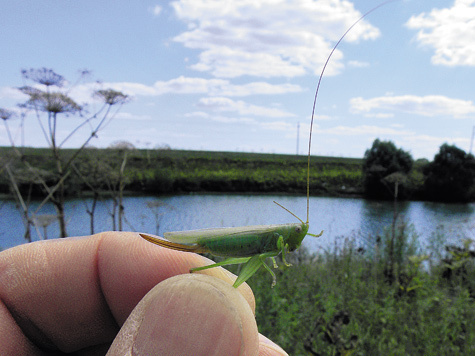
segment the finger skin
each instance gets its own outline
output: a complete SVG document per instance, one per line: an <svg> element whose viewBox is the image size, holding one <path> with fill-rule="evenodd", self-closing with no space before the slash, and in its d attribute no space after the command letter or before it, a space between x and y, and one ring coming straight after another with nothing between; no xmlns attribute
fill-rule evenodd
<svg viewBox="0 0 475 356"><path fill-rule="evenodd" d="M194 274L187 274L170 278L159 284L148 293L136 307L124 325L109 351L108 356L129 354L134 355L175 355L218 356L222 355L235 356L257 356L259 351L259 341L256 322L250 306L240 293L228 283L210 276Z"/></svg>
<svg viewBox="0 0 475 356"><path fill-rule="evenodd" d="M187 274L190 268L210 263L207 259L198 255L165 249L152 245L134 233L124 233L110 232L83 238L73 238L44 241L19 246L0 252L0 312L1 322L0 344L6 352L11 345L12 354L41 355L46 351L72 352L110 343L133 309L149 290L162 281L179 274ZM218 268L206 270L206 274L215 276L232 284L233 280L230 273ZM238 289L254 311L254 299L251 291L246 284Z"/></svg>

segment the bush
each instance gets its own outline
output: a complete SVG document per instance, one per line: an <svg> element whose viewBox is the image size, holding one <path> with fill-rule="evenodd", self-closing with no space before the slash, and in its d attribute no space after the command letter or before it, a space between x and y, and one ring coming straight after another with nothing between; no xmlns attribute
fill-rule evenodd
<svg viewBox="0 0 475 356"><path fill-rule="evenodd" d="M451 202L465 202L473 199L473 186L475 175L475 159L473 155L469 154L453 145L449 145L446 143L440 147L439 153L435 155L433 162L429 163L424 169L425 181L424 188L426 199L433 200Z"/></svg>
<svg viewBox="0 0 475 356"><path fill-rule="evenodd" d="M390 141L381 141L377 138L373 143L372 147L365 152L363 164L363 182L365 195L370 198L386 199L393 198L395 194L394 187L395 182L398 187L397 196L404 199L408 194L408 183L404 178L411 170L414 162L411 154L401 149L396 148L395 144ZM392 175L392 179L388 179Z"/></svg>

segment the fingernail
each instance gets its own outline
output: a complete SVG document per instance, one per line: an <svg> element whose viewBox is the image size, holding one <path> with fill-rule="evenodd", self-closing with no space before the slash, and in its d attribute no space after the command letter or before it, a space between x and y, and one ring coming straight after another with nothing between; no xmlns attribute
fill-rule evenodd
<svg viewBox="0 0 475 356"><path fill-rule="evenodd" d="M273 342L263 335L259 333L259 342L260 346L259 350L260 350L259 356L288 356L288 354L279 346Z"/></svg>

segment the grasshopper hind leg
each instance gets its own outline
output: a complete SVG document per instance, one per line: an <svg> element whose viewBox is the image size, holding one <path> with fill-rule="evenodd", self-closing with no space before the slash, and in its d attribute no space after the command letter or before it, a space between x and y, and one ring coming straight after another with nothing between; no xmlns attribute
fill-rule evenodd
<svg viewBox="0 0 475 356"><path fill-rule="evenodd" d="M236 288L243 283L249 279L252 275L256 273L259 268L263 265L269 273L271 273L273 279L272 288L276 283L276 275L269 266L265 263L265 259L269 257L273 257L274 256L267 253L263 253L265 254L256 255L250 258L248 262L244 265L238 277L233 285Z"/></svg>
<svg viewBox="0 0 475 356"><path fill-rule="evenodd" d="M216 263L209 265L194 268L190 269L190 273L196 272L213 268L223 266L236 264L240 264L244 263L244 265L236 280L233 285L234 289L238 287L256 273L259 268L263 265L271 274L273 279L272 288L276 283L276 275L269 266L265 263L265 259L269 257L274 257L267 253L263 253L265 254L256 255L252 257L236 258L229 258L221 262Z"/></svg>

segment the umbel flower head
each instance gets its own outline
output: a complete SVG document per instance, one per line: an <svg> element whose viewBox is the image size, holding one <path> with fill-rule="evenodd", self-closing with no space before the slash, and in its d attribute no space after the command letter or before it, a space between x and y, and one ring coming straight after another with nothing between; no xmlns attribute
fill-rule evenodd
<svg viewBox="0 0 475 356"><path fill-rule="evenodd" d="M22 107L29 108L42 111L56 114L61 113L73 113L81 111L81 106L68 96L62 93L58 92L47 92L28 86L26 86L18 89L29 97L28 101L22 105Z"/></svg>
<svg viewBox="0 0 475 356"><path fill-rule="evenodd" d="M36 69L33 68L28 70L23 69L21 72L23 77L25 78L46 86L53 86L62 87L65 82L64 77L56 73L51 69L46 68L42 68Z"/></svg>

